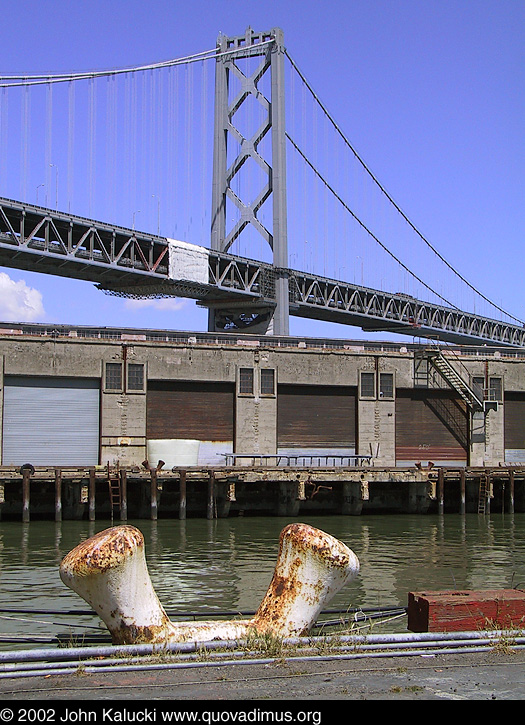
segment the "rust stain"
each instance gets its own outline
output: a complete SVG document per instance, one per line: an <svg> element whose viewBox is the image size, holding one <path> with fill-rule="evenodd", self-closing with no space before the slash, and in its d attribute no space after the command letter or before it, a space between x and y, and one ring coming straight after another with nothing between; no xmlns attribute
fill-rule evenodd
<svg viewBox="0 0 525 725"><path fill-rule="evenodd" d="M78 576L82 577L96 573L102 573L118 564L127 556L132 556L138 548L144 548L144 537L138 529L129 525L112 527L96 534L86 541L81 543L66 555L62 561L60 567L61 572L70 576Z"/></svg>

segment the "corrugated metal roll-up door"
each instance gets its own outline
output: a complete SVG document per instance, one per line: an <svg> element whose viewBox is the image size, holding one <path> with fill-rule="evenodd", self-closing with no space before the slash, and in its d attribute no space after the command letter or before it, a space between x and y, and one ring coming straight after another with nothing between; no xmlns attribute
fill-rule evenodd
<svg viewBox="0 0 525 725"><path fill-rule="evenodd" d="M398 390L396 394L396 461L398 465L404 465L432 461L436 464L449 465L466 465L468 457L468 416L466 406L462 400L455 398L453 393L445 390Z"/></svg>
<svg viewBox="0 0 525 725"><path fill-rule="evenodd" d="M8 376L4 377L4 393L2 451L2 465L19 465L30 463L36 466L80 466L97 465L99 461L99 423L100 381L92 379L56 378Z"/></svg>
<svg viewBox="0 0 525 725"><path fill-rule="evenodd" d="M278 388L277 423L278 452L282 454L299 450L309 455L345 455L355 454L356 438L356 387L331 386L281 385Z"/></svg>
<svg viewBox="0 0 525 725"><path fill-rule="evenodd" d="M504 406L504 435L505 461L511 463L521 463L525 462L525 393L505 393Z"/></svg>
<svg viewBox="0 0 525 725"><path fill-rule="evenodd" d="M148 440L184 440L191 439L200 441L198 460L198 464L222 464L220 454L233 452L234 428L234 411L235 389L233 383L208 382L156 381L149 381L147 395L147 421L146 432Z"/></svg>

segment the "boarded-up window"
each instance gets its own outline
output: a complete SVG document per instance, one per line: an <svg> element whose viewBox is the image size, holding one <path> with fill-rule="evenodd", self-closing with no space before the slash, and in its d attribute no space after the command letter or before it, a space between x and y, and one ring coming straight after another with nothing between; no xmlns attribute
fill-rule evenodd
<svg viewBox="0 0 525 725"><path fill-rule="evenodd" d="M356 388L333 386L326 387L293 385L278 386L278 446L283 447L354 447L356 439Z"/></svg>

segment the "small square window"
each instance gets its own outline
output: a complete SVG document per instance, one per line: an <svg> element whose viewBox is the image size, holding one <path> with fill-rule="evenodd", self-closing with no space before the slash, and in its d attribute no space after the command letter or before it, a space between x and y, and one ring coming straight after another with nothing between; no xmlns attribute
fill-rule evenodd
<svg viewBox="0 0 525 725"><path fill-rule="evenodd" d="M129 363L128 367L127 386L128 391L144 391L144 364Z"/></svg>
<svg viewBox="0 0 525 725"><path fill-rule="evenodd" d="M366 398L375 399L375 373L371 372L360 372L360 394L361 398Z"/></svg>
<svg viewBox="0 0 525 725"><path fill-rule="evenodd" d="M122 391L123 387L123 376L122 363L106 363L105 374L105 389L109 391Z"/></svg>
<svg viewBox="0 0 525 725"><path fill-rule="evenodd" d="M260 391L261 395L275 395L275 370L271 369L261 369L260 374L260 380L261 384Z"/></svg>
<svg viewBox="0 0 525 725"><path fill-rule="evenodd" d="M394 377L393 373L380 373L379 378L379 392L381 398L394 399Z"/></svg>
<svg viewBox="0 0 525 725"><path fill-rule="evenodd" d="M253 395L254 391L254 372L253 368L240 368L239 373L239 393Z"/></svg>

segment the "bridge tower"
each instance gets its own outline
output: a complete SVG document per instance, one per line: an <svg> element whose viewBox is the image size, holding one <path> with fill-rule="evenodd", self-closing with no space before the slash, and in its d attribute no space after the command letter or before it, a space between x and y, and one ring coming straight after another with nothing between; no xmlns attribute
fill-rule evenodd
<svg viewBox="0 0 525 725"><path fill-rule="evenodd" d="M272 249L276 277L268 282L270 291L264 303L241 303L209 300L204 303L209 309L209 331L248 331L285 335L289 334L289 324L286 174L284 62L283 31L277 28L265 33L256 33L249 27L244 35L236 37L219 36L217 43L215 90L214 150L213 165L211 243L212 250L226 253L247 227L254 227ZM240 199L233 182L243 171L246 163L251 158L263 172L264 183L257 196L252 200ZM236 126L236 116L240 107L253 97L262 106L264 121L252 132L241 131ZM272 228L268 230L257 214L268 199L272 205ZM262 58L253 72L244 73L236 60L254 57ZM271 162L266 161L258 150L259 143L271 132ZM231 229L227 229L227 200L237 208L238 220ZM261 80L270 74L270 100L258 89ZM240 82L240 90L233 94L232 77Z"/></svg>

